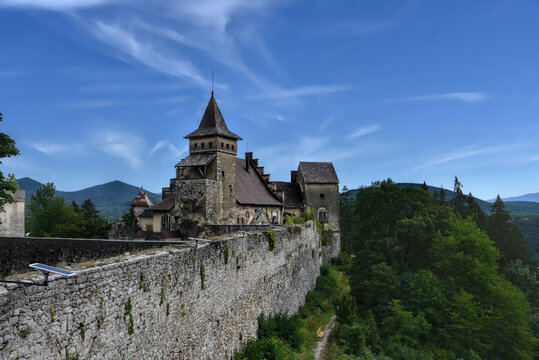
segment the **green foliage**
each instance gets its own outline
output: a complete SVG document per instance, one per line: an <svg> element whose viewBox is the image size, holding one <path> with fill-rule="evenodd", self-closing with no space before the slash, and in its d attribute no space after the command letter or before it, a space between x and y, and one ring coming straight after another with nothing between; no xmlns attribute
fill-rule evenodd
<svg viewBox="0 0 539 360"><path fill-rule="evenodd" d="M308 208L304 210L302 217L304 221L305 222L310 221L314 221L315 219L314 211L313 208L309 207Z"/></svg>
<svg viewBox="0 0 539 360"><path fill-rule="evenodd" d="M240 360L257 360L261 359L274 360L293 360L297 358L290 346L284 341L276 337L269 338L263 338L259 340L251 339L246 343L242 352L236 352L233 359Z"/></svg>
<svg viewBox="0 0 539 360"><path fill-rule="evenodd" d="M514 261L523 257L511 229L511 220L499 202L490 217L485 216L471 195L465 196L461 190L462 185L455 177L455 191L449 207L441 198L434 199L425 189L399 188L390 180L375 183L371 186L357 190L357 200L344 204L353 225L349 232L356 261L350 269L350 296L334 301L338 324L335 330L335 340L342 352L361 358L388 356L393 359L532 359L537 340L532 334L530 325L536 300L537 282L534 271L526 267L525 259ZM505 235L495 242L487 235L495 229ZM504 275L522 290L513 285L500 274L499 264L505 265Z"/></svg>
<svg viewBox="0 0 539 360"><path fill-rule="evenodd" d="M268 249L269 251L273 251L275 248L275 234L274 230L268 230L270 231L266 232L266 236L268 244Z"/></svg>
<svg viewBox="0 0 539 360"><path fill-rule="evenodd" d="M86 199L90 198L96 205L102 216L108 220L117 220L121 219L122 215L130 206L131 202L140 191L140 187L134 186L118 181L113 181L108 183L72 192L56 191L56 195L63 196L67 203L74 201L80 204ZM18 180L20 188L25 189L28 197L32 194L39 188L44 185L29 178L22 178ZM146 190L144 190L146 194L154 204L161 200L161 196Z"/></svg>
<svg viewBox="0 0 539 360"><path fill-rule="evenodd" d="M225 265L227 265L229 260L229 251L228 244L225 244L224 253L224 259Z"/></svg>
<svg viewBox="0 0 539 360"><path fill-rule="evenodd" d="M59 319L57 317L56 314L56 313L54 309L54 305L51 305L50 308L50 314L51 322L53 322Z"/></svg>
<svg viewBox="0 0 539 360"><path fill-rule="evenodd" d="M4 212L4 205L13 202L13 198L10 192L15 192L18 188L18 183L13 174L8 174L5 177L2 171L0 171L0 212ZM0 159L8 157L15 156L19 154L19 150L15 147L15 141L8 135L4 133L0 133ZM0 123L3 118L0 112ZM0 164L2 164L1 160Z"/></svg>
<svg viewBox="0 0 539 360"><path fill-rule="evenodd" d="M205 277L206 277L204 264L201 260L200 269L201 285L201 289L204 289L205 285Z"/></svg>
<svg viewBox="0 0 539 360"><path fill-rule="evenodd" d="M133 334L134 330L134 321L132 313L132 306L131 297L128 297L128 301L125 303L124 308L125 308L124 315L129 317L128 318L127 328L128 330L128 334Z"/></svg>
<svg viewBox="0 0 539 360"><path fill-rule="evenodd" d="M135 225L136 215L132 207L131 206L127 212L122 213L121 221L124 227L134 229Z"/></svg>
<svg viewBox="0 0 539 360"><path fill-rule="evenodd" d="M286 313L279 313L271 317L265 317L263 313L258 318L258 326L257 335L258 339L276 337L285 341L291 346L296 349L299 349L304 340L300 331L301 324L300 316L297 314L289 317Z"/></svg>
<svg viewBox="0 0 539 360"><path fill-rule="evenodd" d="M340 252L336 258L332 259L332 264L340 271L341 271L346 274L349 274L353 264L353 258L345 252Z"/></svg>
<svg viewBox="0 0 539 360"><path fill-rule="evenodd" d="M291 215L293 216L287 216L285 221L285 225L302 224L306 223L303 217L299 217L295 215Z"/></svg>
<svg viewBox="0 0 539 360"><path fill-rule="evenodd" d="M55 189L54 184L48 183L31 195L28 204L28 210L26 214L26 227L32 236L45 237L62 237L85 238L107 238L107 234L109 229L109 224L104 220L100 218L94 204L90 199L86 199L80 208L76 203L66 205L65 200L62 196L55 195Z"/></svg>
<svg viewBox="0 0 539 360"><path fill-rule="evenodd" d="M498 194L495 202L492 204L491 215L488 220L487 233L494 242L497 248L501 251L500 265L503 269L509 262L519 259L528 264L532 264L531 254L525 242L522 234L516 225L512 221L509 211L505 210L505 205Z"/></svg>

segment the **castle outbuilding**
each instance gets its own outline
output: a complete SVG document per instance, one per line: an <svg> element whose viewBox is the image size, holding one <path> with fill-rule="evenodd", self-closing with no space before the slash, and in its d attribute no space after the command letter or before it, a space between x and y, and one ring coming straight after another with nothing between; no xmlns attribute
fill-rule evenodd
<svg viewBox="0 0 539 360"><path fill-rule="evenodd" d="M139 230L184 237L193 236L202 236L205 232L205 227L215 225L243 225L283 224L288 216L301 216L307 208L311 208L315 215L316 219L336 233L339 229L338 178L332 162L300 162L297 170L291 172L291 182L272 181L252 152L246 152L244 158L237 157L237 144L242 138L229 130L214 97L213 92L198 128L184 137L189 140L189 155L175 165L175 177L170 180L170 186L162 189L162 200L154 205L138 205L149 201L142 190L131 204L136 213Z"/></svg>

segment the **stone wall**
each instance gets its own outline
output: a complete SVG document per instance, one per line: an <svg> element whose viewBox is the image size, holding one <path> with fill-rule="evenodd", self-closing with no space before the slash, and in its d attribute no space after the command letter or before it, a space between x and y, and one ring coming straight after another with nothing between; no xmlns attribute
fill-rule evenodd
<svg viewBox="0 0 539 360"><path fill-rule="evenodd" d="M23 272L29 270L28 265L37 262L55 266L77 262L92 260L122 254L129 252L170 245L171 241L138 241L82 239L49 238L15 237L2 237L0 240L0 277L4 277L14 272Z"/></svg>
<svg viewBox="0 0 539 360"><path fill-rule="evenodd" d="M18 190L12 194L14 202L4 205L4 212L0 212L0 236L19 236L21 237L25 235L25 190Z"/></svg>
<svg viewBox="0 0 539 360"><path fill-rule="evenodd" d="M314 287L321 262L320 240L312 222L306 225L275 229L276 244L273 251L269 250L266 232L247 233L233 237L208 243L197 248L156 250L154 254L133 255L120 262L101 267L81 270L72 278L52 278L48 287L16 287L9 290L0 287L0 359L227 359L249 338L256 337L257 319L260 313L295 312L303 303L307 292ZM202 263L205 276L201 276Z"/></svg>

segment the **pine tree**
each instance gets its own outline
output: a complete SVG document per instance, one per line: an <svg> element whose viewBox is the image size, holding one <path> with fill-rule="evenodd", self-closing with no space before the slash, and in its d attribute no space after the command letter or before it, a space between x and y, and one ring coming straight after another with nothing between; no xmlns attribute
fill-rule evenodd
<svg viewBox="0 0 539 360"><path fill-rule="evenodd" d="M487 229L487 234L494 242L496 246L501 252L502 256L500 260L500 265L502 269L509 263L520 258L526 264L531 264L531 257L530 252L523 238L522 234L518 228L513 222L509 211L505 210L505 205L500 196L498 195L491 208L491 214L488 220Z"/></svg>

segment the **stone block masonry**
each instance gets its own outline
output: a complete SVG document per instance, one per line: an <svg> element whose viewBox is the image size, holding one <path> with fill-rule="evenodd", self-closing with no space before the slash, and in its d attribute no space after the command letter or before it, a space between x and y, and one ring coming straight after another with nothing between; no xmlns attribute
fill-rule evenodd
<svg viewBox="0 0 539 360"><path fill-rule="evenodd" d="M130 255L120 262L79 271L75 277L59 278L53 276L48 287L18 287L7 289L0 287L0 359L227 359L249 338L256 337L257 319L260 313L295 312L303 304L306 293L314 287L321 263L321 251L319 235L312 222L307 225L275 228L275 248L271 252L268 247L268 237L265 231L246 233L202 245L197 248L167 248L155 250L154 254Z"/></svg>

